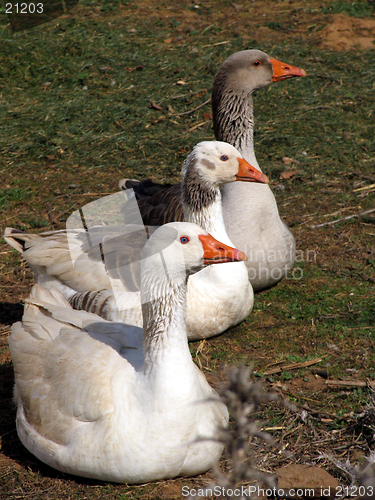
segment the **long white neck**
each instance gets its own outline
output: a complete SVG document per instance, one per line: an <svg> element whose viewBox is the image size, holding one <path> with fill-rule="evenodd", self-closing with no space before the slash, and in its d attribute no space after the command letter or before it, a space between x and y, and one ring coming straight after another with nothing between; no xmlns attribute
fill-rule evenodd
<svg viewBox="0 0 375 500"><path fill-rule="evenodd" d="M211 234L220 241L233 247L233 245L228 236L225 227L222 209L222 198L219 186L215 185L208 181L201 175L196 167L197 159L193 157L187 160L183 167L182 176L182 202L185 220L195 223Z"/></svg>
<svg viewBox="0 0 375 500"><path fill-rule="evenodd" d="M184 364L192 362L190 352L188 348L186 328L186 309L187 277L174 281L168 274L168 270L161 265L155 265L155 259L151 259L150 264L145 266L142 272L141 294L144 332L144 363L143 370L145 374L150 376L162 368L168 370L170 364L176 367L180 362Z"/></svg>
<svg viewBox="0 0 375 500"><path fill-rule="evenodd" d="M233 245L228 236L225 227L222 208L222 196L219 188L216 187L211 189L215 194L211 202L205 206L197 207L190 204L186 194L183 199L183 207L185 218L190 222L192 222L198 225L208 232L218 240L228 245L233 246Z"/></svg>

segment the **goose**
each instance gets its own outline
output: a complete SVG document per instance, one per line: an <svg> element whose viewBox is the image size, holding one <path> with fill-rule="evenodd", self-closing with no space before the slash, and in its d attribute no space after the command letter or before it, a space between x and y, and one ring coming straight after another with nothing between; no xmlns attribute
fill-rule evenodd
<svg viewBox="0 0 375 500"><path fill-rule="evenodd" d="M232 242L247 253L248 259L246 263L249 279L255 292L272 287L284 277L293 265L295 257L295 241L292 233L280 217L275 198L269 186L265 185L235 183L223 185L221 189L225 228ZM305 71L282 62L258 50L246 50L232 54L221 66L214 79L212 95L213 127L216 139L232 144L250 164L260 170L254 151L253 136L254 120L252 95L255 91L272 83L298 76L307 76ZM181 185L163 185L154 183L149 179L142 181L123 179L118 183L121 189L133 188L139 200L139 205L144 223L158 224L160 219L166 222L174 220L183 220Z"/></svg>
<svg viewBox="0 0 375 500"><path fill-rule="evenodd" d="M82 252L82 233L77 233L77 240L82 256L80 267L72 264L71 252L65 231L49 232L38 235L27 234L11 228L7 228L4 237L7 242L22 253L35 272L36 282L49 288L53 287L58 288L76 309L82 309L98 314L107 320L123 322L137 326L142 326L142 313L140 295L129 291L129 287L116 292L118 280L111 280L108 271L113 276L128 258L129 244L124 248L123 239L113 239L119 243L113 252L116 256L115 264L105 267L98 251L95 259L92 252L86 253ZM244 160L234 146L218 141L211 141L197 144L185 161L182 172L183 211L187 220L197 224L221 241L232 246L225 229L222 211L220 186L225 182L244 181L267 183L269 179ZM188 284L187 319L187 332L190 340L206 338L219 334L242 321L252 310L254 298L252 287L249 281L246 267L244 262L219 266L210 266L191 277ZM98 228L99 233L102 229L108 235L109 227ZM104 251L108 256L108 245Z"/></svg>
<svg viewBox="0 0 375 500"><path fill-rule="evenodd" d="M106 321L90 312L73 310L64 297L55 288L50 291L36 284L26 304L22 321L13 325L9 342L15 373L14 399L17 406L17 432L22 443L36 457L57 470L84 477L123 483L141 483L180 476L191 476L205 472L217 462L224 446L215 436L218 427L228 424L228 411L193 361L189 350L185 324L187 279L205 266L246 260L245 254L218 241L195 224L175 222L159 227L149 239L142 252L141 291L143 306L143 344L139 334L140 328Z"/></svg>

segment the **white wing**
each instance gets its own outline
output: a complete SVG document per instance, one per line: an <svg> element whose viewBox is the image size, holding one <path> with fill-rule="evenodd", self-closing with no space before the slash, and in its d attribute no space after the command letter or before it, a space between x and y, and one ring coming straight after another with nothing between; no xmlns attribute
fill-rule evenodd
<svg viewBox="0 0 375 500"><path fill-rule="evenodd" d="M122 324L112 324L104 321L97 316L83 311L75 311L66 305L61 305L63 298L56 299L57 291L52 294L36 284L25 308L23 323L13 325L9 343L14 364L16 382L15 395L18 405L22 404L28 424L45 438L59 444L66 444L70 442L74 433L83 423L94 422L103 418L114 411L113 376L130 379L134 375L136 369L125 359L127 353L138 359L143 359L140 329Z"/></svg>

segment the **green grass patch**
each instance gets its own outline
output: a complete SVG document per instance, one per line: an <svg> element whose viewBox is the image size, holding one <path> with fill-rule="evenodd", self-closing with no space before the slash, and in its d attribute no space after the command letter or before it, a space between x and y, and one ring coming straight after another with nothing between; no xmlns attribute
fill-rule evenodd
<svg viewBox="0 0 375 500"><path fill-rule="evenodd" d="M321 7L321 11L325 14L330 14L343 13L355 17L363 18L372 16L374 12L374 6L370 2L366 1L356 1L354 2L333 2L332 6L325 7L327 6Z"/></svg>
<svg viewBox="0 0 375 500"><path fill-rule="evenodd" d="M13 188L3 189L0 190L0 208L7 208L10 206L15 205L19 202L24 201L30 196L30 192L28 190L16 187Z"/></svg>

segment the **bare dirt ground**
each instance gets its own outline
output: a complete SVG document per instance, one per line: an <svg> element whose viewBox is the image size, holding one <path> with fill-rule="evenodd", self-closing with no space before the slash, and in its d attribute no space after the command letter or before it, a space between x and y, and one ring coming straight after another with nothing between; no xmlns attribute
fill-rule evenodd
<svg viewBox="0 0 375 500"><path fill-rule="evenodd" d="M296 326L292 336L288 324L281 314L269 313L273 306L284 307L276 295L271 301L263 294L257 298L262 307L254 311L248 321L224 335L192 348L196 358L210 382L217 387L225 377L226 353L230 352L232 362L241 361L246 355L257 356L257 370L271 371L267 381L268 386L292 399L304 398L305 404L298 407L312 412L310 427L304 428L297 414L280 407L274 410L272 427L280 427L278 437L282 449L290 449L301 463L312 461L329 446L342 447L342 460L356 460L368 452L368 445L373 446L373 437L361 434L354 425L347 427L340 424L350 420L350 412L340 414L340 393L327 393L327 368L312 370L279 380L272 379L272 370L278 367L278 345L286 351L296 344L302 357L313 355L316 347L316 324ZM4 244L0 244L0 253L7 254L1 269L2 286L0 292L0 394L1 400L0 499L66 499L103 498L124 500L129 498L180 499L183 483L195 488L213 480L212 471L195 479L162 481L151 486L127 487L76 478L59 473L40 463L22 447L18 439L15 427L15 413L12 402L13 369L7 344L11 325L22 318L22 299L28 295L33 283L32 271ZM322 15L320 2L309 2L309 12L304 1L262 0L247 4L223 2L219 12L215 11L210 21L223 29L223 40L240 35L245 39L266 43L289 40L303 40L311 46L336 51L354 50L347 57L361 57L361 50L374 48L375 34L375 18L359 19L343 14ZM347 257L365 268L374 251L373 245L363 241L373 241L373 219L351 226L343 226L328 233L324 231L312 234L305 223L311 219L297 212L291 199L295 196L303 204L304 214L315 214L318 209L324 214L334 214L337 208L329 198L317 192L307 199L294 193L295 180L285 181L286 193L278 192L279 207L284 219L294 232L298 248L307 249L319 248L319 267L339 273ZM208 27L206 21L187 10L182 13L178 6L151 0L138 2L137 16L149 17L155 15L155 5L159 7L156 17L181 21L175 36L185 37L186 29L201 31ZM366 355L373 355L373 338L358 337L350 347L343 337L329 347L332 360L352 359L356 369L351 374L354 380L359 380L366 364ZM257 465L263 471L271 472L290 462L280 451L270 448L259 454L256 442L254 446ZM85 19L115 18L128 15L126 8L119 6L114 13L104 14L99 7L94 9L78 5L70 16ZM340 186L334 183L325 185L326 195L339 196L342 191L353 189L354 181L365 182L361 175L341 179ZM17 214L34 210L27 201L19 204L9 212L1 225L1 231L9 224L17 225ZM55 211L59 213L53 228L63 227L64 211L69 211L65 199L57 190ZM121 172L118 168L112 179L104 173L100 179L106 192L115 192ZM314 276L309 283L309 291L322 291L326 286L325 277ZM74 184L77 173L57 174L56 183ZM338 218L361 211L361 198L355 206L345 207L337 214ZM254 333L250 341L245 347L237 341L249 326ZM320 462L333 475L338 471L327 459ZM337 420L336 442L332 437L332 432L326 426ZM227 470L229 457L225 454L221 462L222 468ZM2 170L4 186L10 181L10 174ZM265 20L279 24L279 29L265 26ZM303 293L303 283L294 283L294 290ZM208 8L215 2L206 1L201 4ZM12 170L12 176L21 175L21 171ZM325 411L321 408L322 399L326 399ZM363 281L369 280L363 270ZM270 342L270 336L276 341Z"/></svg>
<svg viewBox="0 0 375 500"><path fill-rule="evenodd" d="M332 50L344 51L352 48L367 49L373 49L375 37L375 19L360 19L352 18L343 14L336 14L331 16L331 19L329 23L320 33L321 40L319 45L320 47Z"/></svg>

